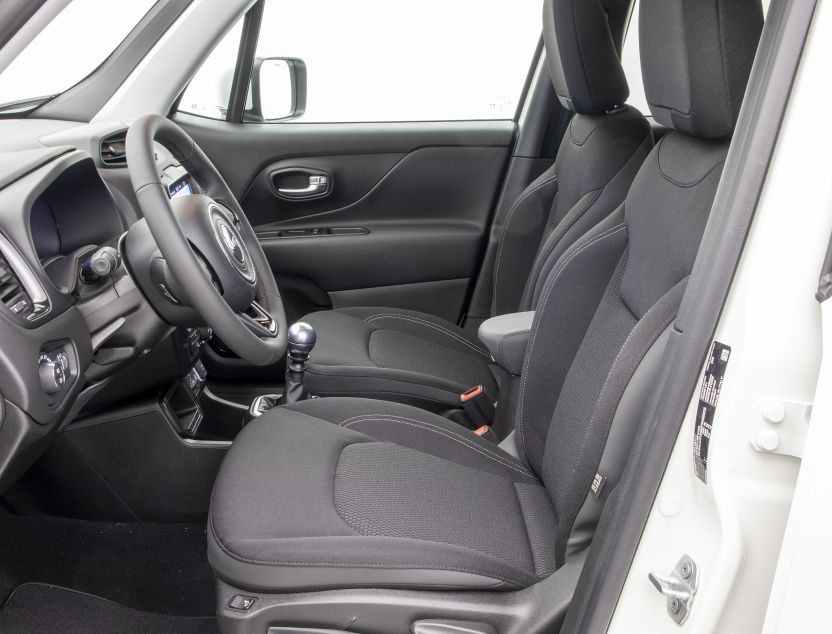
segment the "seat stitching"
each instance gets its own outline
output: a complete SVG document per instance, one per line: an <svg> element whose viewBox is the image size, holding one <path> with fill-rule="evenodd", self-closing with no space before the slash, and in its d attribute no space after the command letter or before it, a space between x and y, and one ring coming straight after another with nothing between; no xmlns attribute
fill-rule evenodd
<svg viewBox="0 0 832 634"><path fill-rule="evenodd" d="M400 319L426 325L444 333L485 356L489 356L486 351L460 336L460 335L438 324L433 323L427 320L407 315L400 315L392 313L386 313L369 316L364 321L369 323L376 320L385 318L396 319Z"/></svg>
<svg viewBox="0 0 832 634"><path fill-rule="evenodd" d="M368 418L354 417L360 419L346 425L340 425L346 428L351 428L355 425L364 422L394 422L411 426L423 429L451 439L476 452L504 466L534 478L535 476L520 466L513 464L501 456L490 452L485 448L473 444L463 437L442 428L423 421L387 415L381 415L377 418Z"/></svg>
<svg viewBox="0 0 832 634"><path fill-rule="evenodd" d="M360 535L368 536L413 539L434 543L460 547L485 553L509 565L515 565L511 560L499 554L471 546L467 546L443 539L423 537L414 537L402 535L389 534L381 528L366 527L362 529L361 520L347 516L341 511L345 508L340 502L337 493L337 485L345 448L355 445L347 445L340 453L335 475L336 485L333 490L333 505L336 512L343 522ZM534 562L534 557L531 552L529 559L533 572L537 575L537 569ZM384 441L378 441L370 444L385 446ZM371 525L376 523L367 520ZM516 487L512 487L516 494Z"/></svg>
<svg viewBox="0 0 832 634"><path fill-rule="evenodd" d="M428 422L418 420L400 416L383 414L367 414L342 420L338 425L345 428L351 428L357 424L365 422L394 422L412 426L426 430L448 438L504 466L523 474L534 478L535 476L523 467L512 463L508 459L485 448L476 445L468 439L461 435Z"/></svg>
<svg viewBox="0 0 832 634"><path fill-rule="evenodd" d="M419 318L408 315L402 315L391 313L379 313L364 318L364 321L368 323L381 319L399 319L416 323L430 327L447 335L477 352L490 358L490 354L488 352L465 339L458 334L438 324L433 323L424 319Z"/></svg>
<svg viewBox="0 0 832 634"><path fill-rule="evenodd" d="M527 542L535 574L542 576L544 575L540 571L541 566L538 565L538 561L539 557L535 555L535 551L532 540L531 532L529 528L529 524L526 518L526 510L520 497L518 486L521 483L513 482L513 488L515 496L520 512L521 519L523 524Z"/></svg>
<svg viewBox="0 0 832 634"><path fill-rule="evenodd" d="M613 370L618 362L624 350L636 331L639 330L637 322L630 332L622 345L611 366L604 383L601 389L598 393L600 399L604 392L607 386ZM578 467L573 467L570 473L566 488L563 490L570 490ZM584 431L584 435L589 431L591 424L595 417L595 409L591 418L590 419L590 425L587 425ZM641 361L639 360L636 365Z"/></svg>
<svg viewBox="0 0 832 634"><path fill-rule="evenodd" d="M593 193L597 194L594 200L588 205L584 211L572 218L568 226L564 227L560 235L549 250L545 252L547 258L542 258L541 267L536 267L539 259L535 261L535 266L532 271L534 283L530 290L531 295L528 299L526 306L532 308L537 281L542 271L542 267L548 257L572 227L582 219L598 201L610 185L624 173L630 163L649 138L650 144L648 150L653 147L652 134L649 124L642 118L646 126L646 134L617 172L600 188L589 192L585 196ZM554 229L542 246L541 250L555 233L560 226L569 218L569 214L574 211L578 203L575 204L556 225ZM641 165L645 160L646 156L637 164ZM569 244L563 251L568 250ZM543 255L542 250L538 255Z"/></svg>
<svg viewBox="0 0 832 634"><path fill-rule="evenodd" d="M442 379L434 382L428 382L412 380L408 380L400 377L391 378L387 375L378 375L359 372L337 373L323 371L319 368L334 367L340 366L334 366L317 365L308 367L306 372L324 377L375 378L393 382L398 382L412 385L425 386L449 392L458 397L457 386L467 390L470 386L464 386L454 381ZM383 366L363 367L365 366L341 366L351 370L354 368L358 370L365 369L390 369L400 372L412 372L396 368L386 368ZM315 393L341 393L338 391L330 391L316 389ZM416 372L411 373L426 376ZM427 377L435 379L438 377Z"/></svg>
<svg viewBox="0 0 832 634"><path fill-rule="evenodd" d="M218 534L214 522L213 515L209 515L209 522L212 533L221 549L229 556L236 560L248 563L296 566L347 568L361 567L383 569L406 569L411 568L445 570L469 573L493 578L522 587L526 584L508 576L471 568L433 564L414 563L394 564L383 564L364 562L358 562L346 564L337 562L316 562L281 560L271 560L252 558L233 552L225 543ZM451 544L450 546L479 554L493 557L493 555L462 546ZM428 540L412 540L416 541L430 541ZM535 572L534 576L539 576Z"/></svg>
<svg viewBox="0 0 832 634"><path fill-rule="evenodd" d="M521 196L513 205L507 216L501 239L499 243L496 260L493 287L492 310L492 315L496 314L497 291L503 248L505 241L505 237L514 214L521 205L527 199L534 193L551 183L558 180L558 175L555 174L531 189Z"/></svg>
<svg viewBox="0 0 832 634"><path fill-rule="evenodd" d="M665 172L661 162L662 155L661 150L665 144L665 140L669 137L665 134L656 146L659 150L656 150L656 170L660 177L673 185L683 189L688 189L697 186L707 179L713 172L724 165L725 160L724 158L712 166L702 177L695 181L689 182L683 182L676 179Z"/></svg>
<svg viewBox="0 0 832 634"><path fill-rule="evenodd" d="M523 455L527 456L527 451L523 429L524 399L528 374L528 366L531 358L543 313L547 305L551 292L562 273L571 262L581 253L595 244L612 236L621 231L626 229L626 224L622 223L603 232L578 248L557 268L545 290L542 301L539 303L532 329L532 337L525 355L519 401L518 416L516 427L523 451Z"/></svg>
<svg viewBox="0 0 832 634"><path fill-rule="evenodd" d="M600 402L600 397L604 394L614 370L629 342L644 323L644 317L635 324L622 345L616 357L611 366L601 390L598 393ZM660 322L660 326L656 330L657 334L650 345L654 345L666 328L675 320L677 312L673 311L670 315ZM623 369L630 376L644 359L644 356L634 359ZM571 470L565 490L570 490L578 469L575 465ZM590 430L598 414L598 403L593 410L589 423L585 429L585 434ZM619 403L623 394L619 395ZM625 384L624 391L628 387ZM583 448L581 454L585 453Z"/></svg>

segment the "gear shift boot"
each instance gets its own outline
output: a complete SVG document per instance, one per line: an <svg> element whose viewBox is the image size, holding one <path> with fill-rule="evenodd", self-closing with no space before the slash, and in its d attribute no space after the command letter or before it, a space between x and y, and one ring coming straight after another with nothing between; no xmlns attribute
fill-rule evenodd
<svg viewBox="0 0 832 634"><path fill-rule="evenodd" d="M283 395L279 394L267 394L256 397L253 401L246 416L246 423L260 416L267 411L278 405L281 401Z"/></svg>

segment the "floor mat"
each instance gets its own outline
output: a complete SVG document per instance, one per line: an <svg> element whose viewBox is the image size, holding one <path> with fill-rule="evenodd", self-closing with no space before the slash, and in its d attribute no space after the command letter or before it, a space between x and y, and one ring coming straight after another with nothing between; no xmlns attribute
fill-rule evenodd
<svg viewBox="0 0 832 634"><path fill-rule="evenodd" d="M70 588L140 611L177 616L207 617L215 615L215 590L213 576L207 560L205 524L107 523L58 518L0 515L0 605L16 587L32 582Z"/></svg>
<svg viewBox="0 0 832 634"><path fill-rule="evenodd" d="M128 608L101 598L68 589L42 584L26 584L17 588L0 611L0 632L82 634L213 634L219 632L214 617L191 617L160 615Z"/></svg>

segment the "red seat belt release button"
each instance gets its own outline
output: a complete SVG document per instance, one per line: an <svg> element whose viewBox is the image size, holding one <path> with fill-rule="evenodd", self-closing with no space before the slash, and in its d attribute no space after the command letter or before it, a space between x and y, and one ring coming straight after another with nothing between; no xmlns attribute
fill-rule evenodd
<svg viewBox="0 0 832 634"><path fill-rule="evenodd" d="M483 394L484 390L482 385L478 385L473 388L467 391L460 395L460 403L464 405L467 402L478 397Z"/></svg>
<svg viewBox="0 0 832 634"><path fill-rule="evenodd" d="M477 427L484 425L489 426L494 418L495 410L494 406L486 396L482 385L478 385L460 395L459 402L472 424Z"/></svg>
<svg viewBox="0 0 832 634"><path fill-rule="evenodd" d="M474 434L480 437L490 441L494 443L499 443L498 437L494 431L489 425L484 425L473 431Z"/></svg>

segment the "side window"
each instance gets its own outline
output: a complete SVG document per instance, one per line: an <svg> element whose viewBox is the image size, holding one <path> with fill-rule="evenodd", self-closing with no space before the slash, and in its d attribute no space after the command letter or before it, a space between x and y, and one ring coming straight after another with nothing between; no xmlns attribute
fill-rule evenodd
<svg viewBox="0 0 832 634"><path fill-rule="evenodd" d="M178 107L180 111L216 119L225 119L227 111L235 66L242 32L242 18L221 40L204 62L185 90Z"/></svg>
<svg viewBox="0 0 832 634"><path fill-rule="evenodd" d="M358 122L513 119L540 38L542 0L427 0L406 6L389 0L266 0L255 58L294 58L305 62L307 83L305 112L295 121L308 122ZM242 29L239 24L218 44L186 90L178 108L184 112L224 119Z"/></svg>
<svg viewBox="0 0 832 634"><path fill-rule="evenodd" d="M630 90L629 104L648 116L650 115L649 109L644 91L640 61L639 44L639 1L635 0L633 9L625 39L622 54L622 63Z"/></svg>

